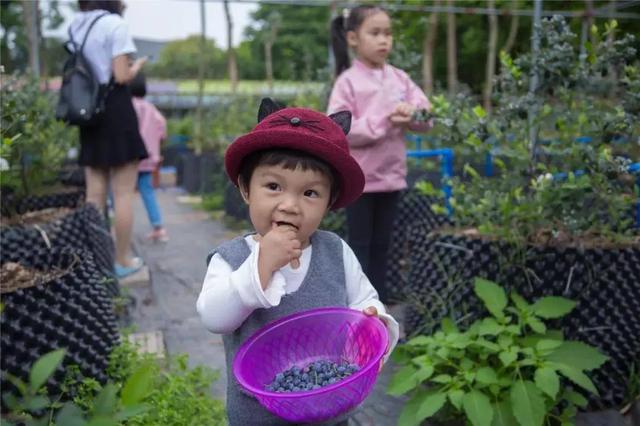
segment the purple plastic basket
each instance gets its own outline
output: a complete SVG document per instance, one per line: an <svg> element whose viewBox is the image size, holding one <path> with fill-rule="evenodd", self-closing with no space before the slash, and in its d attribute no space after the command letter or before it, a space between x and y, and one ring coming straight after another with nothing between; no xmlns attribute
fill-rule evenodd
<svg viewBox="0 0 640 426"><path fill-rule="evenodd" d="M360 311L339 307L329 307L300 312L280 319L262 328L244 343L236 354L233 365L233 373L242 388L255 397L270 412L289 421L300 423L325 421L345 413L360 404L370 393L377 377L380 362L388 346L388 332L383 322L375 317L366 316ZM360 366L360 370L342 381L316 390L287 393L278 393L265 390L265 386L273 381L274 375L294 366L303 367L317 360L346 361Z"/></svg>

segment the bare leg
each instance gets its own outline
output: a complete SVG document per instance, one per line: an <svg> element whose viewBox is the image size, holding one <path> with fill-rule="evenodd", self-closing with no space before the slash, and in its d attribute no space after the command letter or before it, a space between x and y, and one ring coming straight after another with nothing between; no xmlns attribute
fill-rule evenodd
<svg viewBox="0 0 640 426"><path fill-rule="evenodd" d="M96 168L87 166L85 168L86 194L86 202L93 204L97 207L101 214L104 212L106 203L108 183L109 173L106 168Z"/></svg>
<svg viewBox="0 0 640 426"><path fill-rule="evenodd" d="M133 222L133 203L137 179L138 169L138 161L119 166L111 169L114 198L115 216L116 254L116 262L120 265L126 267L132 266L131 260L129 255Z"/></svg>

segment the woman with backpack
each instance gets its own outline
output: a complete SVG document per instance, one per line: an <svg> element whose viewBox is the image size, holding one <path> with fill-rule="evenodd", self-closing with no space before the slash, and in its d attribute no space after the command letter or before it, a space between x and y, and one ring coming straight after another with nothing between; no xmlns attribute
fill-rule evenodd
<svg viewBox="0 0 640 426"><path fill-rule="evenodd" d="M109 188L113 191L115 208L115 273L118 278L123 278L139 270L143 265L142 259L131 256L130 250L133 219L133 208L139 161L148 156L144 143L139 133L137 119L128 85L144 65L146 58L141 58L131 63L129 55L137 52L133 40L121 15L125 6L120 0L79 0L79 11L70 25L69 34L73 40L86 40L81 53L87 61L100 85L100 91L104 104L103 111L93 124L79 126L81 148L78 162L85 168L86 188L86 201L97 206L100 211L104 211Z"/></svg>

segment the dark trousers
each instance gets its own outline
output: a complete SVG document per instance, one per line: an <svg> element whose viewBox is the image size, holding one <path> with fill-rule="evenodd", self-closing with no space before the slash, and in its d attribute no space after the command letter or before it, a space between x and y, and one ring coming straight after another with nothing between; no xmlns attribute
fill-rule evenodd
<svg viewBox="0 0 640 426"><path fill-rule="evenodd" d="M365 193L355 202L346 209L347 214L348 242L362 266L364 272L378 292L381 300L385 303L389 302L385 288L385 280L387 267L388 249L390 244L391 234L399 200L400 191L393 192Z"/></svg>

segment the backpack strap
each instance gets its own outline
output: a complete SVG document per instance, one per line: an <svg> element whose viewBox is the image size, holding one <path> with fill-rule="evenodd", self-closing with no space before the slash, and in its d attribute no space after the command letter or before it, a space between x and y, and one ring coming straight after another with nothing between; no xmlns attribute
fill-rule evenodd
<svg viewBox="0 0 640 426"><path fill-rule="evenodd" d="M79 47L74 39L71 30L71 25L68 29L69 41L65 43L65 47L69 50L66 44L70 42L74 47L74 51L81 53L83 50L91 30L97 21L103 17L110 14L109 12L106 12L93 19L88 28L81 45Z"/></svg>

